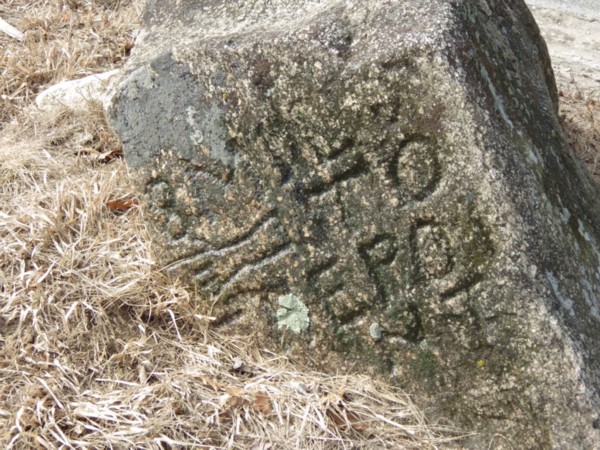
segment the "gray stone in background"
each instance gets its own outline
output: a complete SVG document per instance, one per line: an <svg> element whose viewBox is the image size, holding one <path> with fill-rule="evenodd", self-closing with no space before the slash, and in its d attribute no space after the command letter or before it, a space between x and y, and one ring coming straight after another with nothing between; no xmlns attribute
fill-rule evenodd
<svg viewBox="0 0 600 450"><path fill-rule="evenodd" d="M463 444L475 448L547 448L592 448L598 444L600 361L600 213L596 198L600 194L566 148L556 115L557 94L546 48L523 1L487 2L483 0L342 1L232 1L150 1L142 31L113 104L112 120L123 141L127 160L146 200L146 209L162 262L195 284L205 307L218 317L216 327L254 335L261 345L287 350L292 357L326 370L380 373L415 395L433 416L451 419L466 430L480 432Z"/></svg>

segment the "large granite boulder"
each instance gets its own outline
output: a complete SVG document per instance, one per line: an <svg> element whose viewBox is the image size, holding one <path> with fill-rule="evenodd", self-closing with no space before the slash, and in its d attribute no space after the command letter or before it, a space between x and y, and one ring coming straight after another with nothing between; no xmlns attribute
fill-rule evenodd
<svg viewBox="0 0 600 450"><path fill-rule="evenodd" d="M600 369L600 196L566 146L557 117L557 95L546 47L523 0L239 0L150 0L141 33L112 106L112 120L123 141L127 161L145 197L147 215L162 262L194 284L207 311L216 316L215 326L254 336L263 345L283 350L301 361L331 371L364 371L382 374L410 392L437 417L444 417L477 435L464 441L471 448L598 448Z"/></svg>

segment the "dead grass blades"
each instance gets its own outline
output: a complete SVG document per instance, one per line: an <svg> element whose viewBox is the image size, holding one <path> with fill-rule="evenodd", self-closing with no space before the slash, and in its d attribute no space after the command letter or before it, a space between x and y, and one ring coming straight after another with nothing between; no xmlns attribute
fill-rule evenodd
<svg viewBox="0 0 600 450"><path fill-rule="evenodd" d="M214 448L266 450L270 449L451 448L459 446L454 430L428 422L409 397L391 386L360 376L335 377L297 369L285 359L246 341L212 333L208 325L211 319L195 304L193 294L158 269L153 261L147 231L116 140L108 128L101 107L92 103L84 115L63 110L46 117L22 110L39 90L59 80L75 78L119 66L129 50L139 5L132 1L68 0L58 1L6 0L0 6L0 16L26 34L23 42L0 35L0 282L0 447L10 449L135 449ZM575 97L562 97L567 132L579 154L598 177L598 105Z"/></svg>
<svg viewBox="0 0 600 450"><path fill-rule="evenodd" d="M406 395L396 389L363 377L334 377L296 369L285 359L244 341L212 333L207 326L211 319L194 303L193 294L161 272L153 262L147 232L114 135L110 132L100 105L90 103L87 113L74 113L64 109L48 116L26 108L39 90L55 82L117 67L129 49L136 7L133 2L67 0L54 2L10 0L0 5L0 16L25 33L24 42L0 35L0 124L0 215L0 357L0 447L10 449L46 449L223 448L238 449L429 448L453 446L456 434L452 430L429 423Z"/></svg>
<svg viewBox="0 0 600 450"><path fill-rule="evenodd" d="M5 145L0 154L0 246L4 249L0 257L0 349L0 445L4 448L255 448L431 448L452 442L452 431L430 425L406 395L390 387L362 377L333 377L296 370L283 358L227 337L210 333L206 325L210 320L194 304L192 295L154 266L140 210L134 202L120 208L111 207L111 201L133 198L124 165L120 160L108 165L89 164L73 154L46 150L41 142Z"/></svg>
<svg viewBox="0 0 600 450"><path fill-rule="evenodd" d="M568 140L571 146L588 171L597 182L600 183L600 101L591 96L576 89L571 91L563 90L560 96L560 110L562 123Z"/></svg>
<svg viewBox="0 0 600 450"><path fill-rule="evenodd" d="M15 118L24 104L31 102L37 93L49 86L63 80L79 78L89 74L101 72L120 66L128 54L133 42L133 30L141 2L134 0L5 0L0 3L0 17L24 34L24 40L20 42L0 32L0 127Z"/></svg>

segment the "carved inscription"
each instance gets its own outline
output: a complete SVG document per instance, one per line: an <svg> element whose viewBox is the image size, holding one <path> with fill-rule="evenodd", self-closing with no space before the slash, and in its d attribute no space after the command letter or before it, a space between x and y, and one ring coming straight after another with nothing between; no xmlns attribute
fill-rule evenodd
<svg viewBox="0 0 600 450"><path fill-rule="evenodd" d="M426 279L435 278L441 278L452 270L452 258L449 239L446 233L442 227L433 223L427 223L417 227L414 234L415 254L415 258L417 263L419 276Z"/></svg>
<svg viewBox="0 0 600 450"><path fill-rule="evenodd" d="M250 232L238 238L234 243L217 249L204 252L178 261L171 265L172 269L185 265L190 270L196 273L195 278L200 286L212 293L222 292L239 277L243 271L248 271L250 267L260 265L267 261L275 261L278 256L289 251L289 244L281 230L277 220L271 217L264 220L254 225Z"/></svg>
<svg viewBox="0 0 600 450"><path fill-rule="evenodd" d="M359 245L358 251L365 263L369 274L378 292L381 302L388 302L393 294L394 295L393 291L396 286L396 279L397 275L390 268L397 254L396 239L392 235L382 234L377 236L370 242Z"/></svg>
<svg viewBox="0 0 600 450"><path fill-rule="evenodd" d="M291 291L317 299L326 299L330 313L341 324L354 324L358 318L367 315L373 321L387 326L382 333L417 342L422 336L420 312L414 294L452 296L473 284L464 264L457 264L453 248L462 237L448 232L442 224L420 218L419 210L435 192L443 175L439 161L440 149L434 140L417 135L403 140L392 154L379 159L366 156L358 140L349 138L330 146L322 140L314 149L308 144L289 161L264 169L240 158L237 167L229 167L212 158L209 151L201 147L193 161L177 158L163 158L161 176L148 184L147 191L157 223L161 223L171 260L170 269L189 271L200 289L215 299L224 301L245 292L271 290L281 295ZM272 170L280 191L268 188L260 170ZM395 326L385 317L392 314Z"/></svg>
<svg viewBox="0 0 600 450"><path fill-rule="evenodd" d="M240 112L232 99L224 106L233 108L230 119L224 111L228 138L219 144L217 153L200 142L190 158L165 151L158 160L146 189L150 205L150 215L160 231L170 269L189 273L202 293L209 297L221 324L243 317L244 302L257 296L273 310L277 298L293 294L307 306L311 324L299 335L333 335L340 346L373 341L371 325L376 324L377 345L383 345L388 338L416 344L427 338L423 302L442 301L469 289L482 271L469 265L469 253L477 252L481 233L472 239L453 225L453 210L439 199L454 193L440 193L447 156L440 137L430 129L420 130L401 114L417 114L401 105L396 95L387 99L377 98L359 90L369 86L343 86L343 103L328 103L318 96L337 86L334 78L320 79L312 64L309 69L315 83L315 91L277 97L281 73L254 71L255 82L226 98L269 98L268 106L258 113L252 106ZM360 96L367 104L366 115L352 102ZM393 74L387 73L380 83L395 83ZM216 156L227 153L225 160Z"/></svg>
<svg viewBox="0 0 600 450"><path fill-rule="evenodd" d="M392 161L389 170L391 178L400 189L401 201L405 203L411 200L422 200L434 191L441 178L441 170L437 153L438 149L430 142L422 138L405 140L400 146L395 157Z"/></svg>
<svg viewBox="0 0 600 450"><path fill-rule="evenodd" d="M225 299L250 289L259 289L269 285L269 281L280 281L275 274L265 278L266 269L293 253L292 243L282 226L281 221L254 179L248 177L248 171L232 169L210 158L208 152L200 152L195 160L191 161L165 154L161 160L161 178L151 179L146 189L150 205L149 213L163 236L165 253L171 261L168 267L172 270L185 271L191 273L199 288L212 296Z"/></svg>
<svg viewBox="0 0 600 450"><path fill-rule="evenodd" d="M324 164L320 167L318 175L306 181L305 186L305 191L310 195L318 195L332 188L337 184L345 180L353 178L358 178L368 173L368 167L363 155L357 150L338 153L327 159Z"/></svg>
<svg viewBox="0 0 600 450"><path fill-rule="evenodd" d="M315 159L314 175L298 180L293 165L286 168L286 185L294 185L306 196L286 193L271 195L284 203L270 202L260 187L260 178L256 173L228 167L210 158L210 151L200 151L195 161L179 160L172 162L172 179L168 179L167 164L163 159L162 177L149 185L147 191L155 210L156 221L166 221L165 235L173 254L171 268L191 271L200 288L213 295L235 295L234 285L242 289L245 277L253 277L257 268L263 268L293 254L313 240L329 249L318 257L305 259L304 279L325 295L334 295L343 288L341 280L352 262L345 254L354 252L363 261L367 276L380 302L387 303L398 297L404 288L399 281L411 276L401 269L407 264L397 260L398 249L411 240L410 255L402 254L416 263L413 280L442 278L454 269L449 237L438 224L412 225L405 220L409 213L401 205L424 200L433 192L441 177L436 144L420 136L404 141L385 171L378 170L376 160L368 161L351 139L346 139L337 151L321 152L321 157ZM378 233L356 238L356 245L349 241L343 249L332 243L342 234L355 235L358 230L347 229L356 221L366 226L378 213L393 218ZM375 201L379 191L392 197L403 197L403 203L383 202L383 209L366 196L364 191L353 186L373 185ZM287 229L299 217L312 217L296 235ZM345 184L353 179L356 183L349 188ZM378 177L381 172L387 174L383 181ZM390 191L388 182L397 187ZM307 203L301 198L314 199ZM340 196L346 196L346 205Z"/></svg>

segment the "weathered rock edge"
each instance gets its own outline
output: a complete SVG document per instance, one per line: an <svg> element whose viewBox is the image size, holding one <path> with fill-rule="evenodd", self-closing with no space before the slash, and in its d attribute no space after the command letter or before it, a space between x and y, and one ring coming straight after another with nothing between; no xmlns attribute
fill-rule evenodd
<svg viewBox="0 0 600 450"><path fill-rule="evenodd" d="M255 335L265 345L282 348L304 361L332 371L357 370L385 373L401 386L418 395L433 413L481 434L464 443L468 447L521 448L593 448L598 445L600 369L600 228L599 193L568 150L558 124L556 89L546 49L528 9L521 0L490 2L483 0L344 1L262 0L231 1L149 1L140 35L112 108L112 120L124 143L126 159L146 199L148 222L153 225L162 261L195 283L220 326Z"/></svg>

